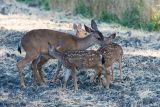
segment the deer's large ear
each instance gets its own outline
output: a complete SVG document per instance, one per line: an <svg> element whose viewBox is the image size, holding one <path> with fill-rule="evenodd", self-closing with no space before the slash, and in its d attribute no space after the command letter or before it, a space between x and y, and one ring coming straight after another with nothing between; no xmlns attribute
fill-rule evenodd
<svg viewBox="0 0 160 107"><path fill-rule="evenodd" d="M116 35L116 33L114 33L109 36L111 39L115 39Z"/></svg>
<svg viewBox="0 0 160 107"><path fill-rule="evenodd" d="M84 25L86 32L90 33L91 31L92 33L92 29L88 27L85 25Z"/></svg>
<svg viewBox="0 0 160 107"><path fill-rule="evenodd" d="M91 22L91 28L97 31L98 31L97 25L95 21L92 19Z"/></svg>

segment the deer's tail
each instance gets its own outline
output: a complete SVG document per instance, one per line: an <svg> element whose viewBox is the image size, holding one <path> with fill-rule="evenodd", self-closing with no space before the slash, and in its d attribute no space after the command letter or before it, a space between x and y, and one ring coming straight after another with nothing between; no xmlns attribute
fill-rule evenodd
<svg viewBox="0 0 160 107"><path fill-rule="evenodd" d="M18 49L17 49L20 54L21 54L21 46L19 42L18 47Z"/></svg>

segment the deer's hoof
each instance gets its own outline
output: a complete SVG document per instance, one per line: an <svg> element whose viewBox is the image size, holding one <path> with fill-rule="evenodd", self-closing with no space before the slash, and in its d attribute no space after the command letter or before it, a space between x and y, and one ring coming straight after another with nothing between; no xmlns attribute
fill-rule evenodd
<svg viewBox="0 0 160 107"><path fill-rule="evenodd" d="M26 88L25 84L21 84L20 88L21 87L22 88Z"/></svg>

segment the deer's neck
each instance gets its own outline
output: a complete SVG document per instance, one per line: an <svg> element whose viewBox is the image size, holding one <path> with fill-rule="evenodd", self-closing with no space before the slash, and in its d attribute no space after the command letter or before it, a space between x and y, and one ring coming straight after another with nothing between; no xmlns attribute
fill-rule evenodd
<svg viewBox="0 0 160 107"><path fill-rule="evenodd" d="M82 49L86 49L93 45L94 43L91 39L91 35L89 35L83 38L79 38L78 41L78 45L79 47L77 48Z"/></svg>

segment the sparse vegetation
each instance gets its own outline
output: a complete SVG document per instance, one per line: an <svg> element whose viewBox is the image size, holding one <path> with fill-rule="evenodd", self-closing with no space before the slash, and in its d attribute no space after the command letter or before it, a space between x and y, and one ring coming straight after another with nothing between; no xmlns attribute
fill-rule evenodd
<svg viewBox="0 0 160 107"><path fill-rule="evenodd" d="M119 21L118 17L114 14L108 12L102 11L98 17L97 16L98 20L109 23L115 23L119 22Z"/></svg>
<svg viewBox="0 0 160 107"><path fill-rule="evenodd" d="M152 31L153 30L160 31L160 13L156 16L152 17L150 21L146 24L146 30Z"/></svg>
<svg viewBox="0 0 160 107"><path fill-rule="evenodd" d="M134 7L131 11L126 11L124 12L122 20L121 19L119 23L124 26L126 26L132 28L140 28L144 30L150 31L154 31L158 30L156 31L160 30L160 23L157 22L160 21L160 18L158 17L153 17L149 20L148 21L144 21L142 17L141 16L140 12L138 8Z"/></svg>
<svg viewBox="0 0 160 107"><path fill-rule="evenodd" d="M42 9L49 10L50 10L49 1L50 0L17 0L17 1L26 3L27 4L30 6L44 8Z"/></svg>
<svg viewBox="0 0 160 107"><path fill-rule="evenodd" d="M80 14L85 17L89 17L87 18L92 17L92 14L90 8L89 10L89 6L88 8L87 6L84 2L83 0L78 0L78 1L75 7L74 13L75 15Z"/></svg>
<svg viewBox="0 0 160 107"><path fill-rule="evenodd" d="M130 10L127 10L123 13L122 18L119 23L123 25L123 26L127 26L133 28L140 28L141 27L141 23L142 23L140 14L139 10L135 7Z"/></svg>
<svg viewBox="0 0 160 107"><path fill-rule="evenodd" d="M72 11L74 15L82 15L83 17L90 18L94 17L95 18L100 21L108 23L118 23L124 26L136 29L141 29L149 31L160 31L160 13L158 10L157 14L152 14L152 12L150 12L152 7L149 1L147 2L143 0L130 0L129 2L124 0L122 0L126 2L120 3L123 1L119 1L113 0L114 1L109 0L98 2L100 1L95 1L75 0L70 0L66 2L65 0L60 0L62 1L56 0L16 0L18 1L26 3L30 6L35 6L40 7L46 10L50 10L52 6L53 11L54 10L59 10L69 12L67 11ZM156 4L156 2L153 3Z"/></svg>
<svg viewBox="0 0 160 107"><path fill-rule="evenodd" d="M25 66L24 73L26 88L23 89L19 87L20 79L16 63L24 57L25 53L23 49L23 54L19 54L17 51L17 47L22 37L29 31L35 29L49 29L75 34L75 32L72 28L72 22L76 23L81 22L88 25L91 22L78 16L76 18L66 12L72 13L75 8L75 0L54 0L53 4L48 5L54 6L54 10L58 11L55 15L50 12L41 11L43 9L35 8L37 9L29 8L21 3L14 2L14 0L0 0L0 58L0 71L1 69L0 78L0 107L64 107L93 106L97 107L101 106L110 107L160 107L160 71L160 33L158 32L147 32L129 29L118 26L114 27L114 25L109 26L102 23L99 29L106 37L108 33L117 32L118 35L114 42L122 46L124 53L122 62L123 82L120 81L119 76L118 64L115 64L115 80L111 85L110 89L107 89L99 84L97 80L93 82L89 79L94 73L90 72L90 70L82 70L77 73L79 90L76 92L73 91L73 81L72 76L69 80L67 86L67 90L63 90L62 88L64 81L64 73L65 69L60 70L60 74L54 83L48 81L43 85L33 85L31 68L29 66ZM116 22L116 16L118 20L117 23L120 23L127 15L123 17L124 13L129 15L126 21L126 25L132 22L127 20L134 20L141 22L139 27L141 27L147 30L160 29L160 13L152 14L148 14L147 8L143 14L141 10L135 14L139 14L139 17L130 19L129 18L131 13L127 13L127 11L122 11L122 8L127 8L128 12L133 11L128 5L125 5L126 2L135 1L155 1L153 0L83 0L83 2L92 2L85 5L91 9L93 17L108 23L112 23ZM42 69L46 80L52 80L54 74L57 69L57 60L50 60ZM98 46L94 46L90 49L97 50ZM60 11L64 11L59 14L56 14ZM100 8L105 12L99 11ZM88 6L89 4L94 6L92 7ZM99 2L101 1L106 2L106 3ZM33 0L34 2L39 0ZM113 6L114 2L117 2ZM92 4L93 2L97 3ZM109 21L107 22L108 17Z"/></svg>
<svg viewBox="0 0 160 107"><path fill-rule="evenodd" d="M139 28L144 30L151 31L160 31L160 13L157 13L157 15L151 16L150 20L146 20L142 13L142 8L144 5L142 1L140 2L135 2L133 6L128 7L124 12L121 12L121 14L116 14L116 12L110 12L109 10L101 9L98 10L102 12L97 13L99 14L93 15L95 11L96 10L89 10L94 8L95 7L91 5L95 4L93 2L89 2L92 4L90 4L92 8L87 7L87 6L83 0L78 0L78 2L76 4L74 12L76 14L80 14L85 17L95 17L100 21L110 23L118 23L122 25L130 28L139 29Z"/></svg>

